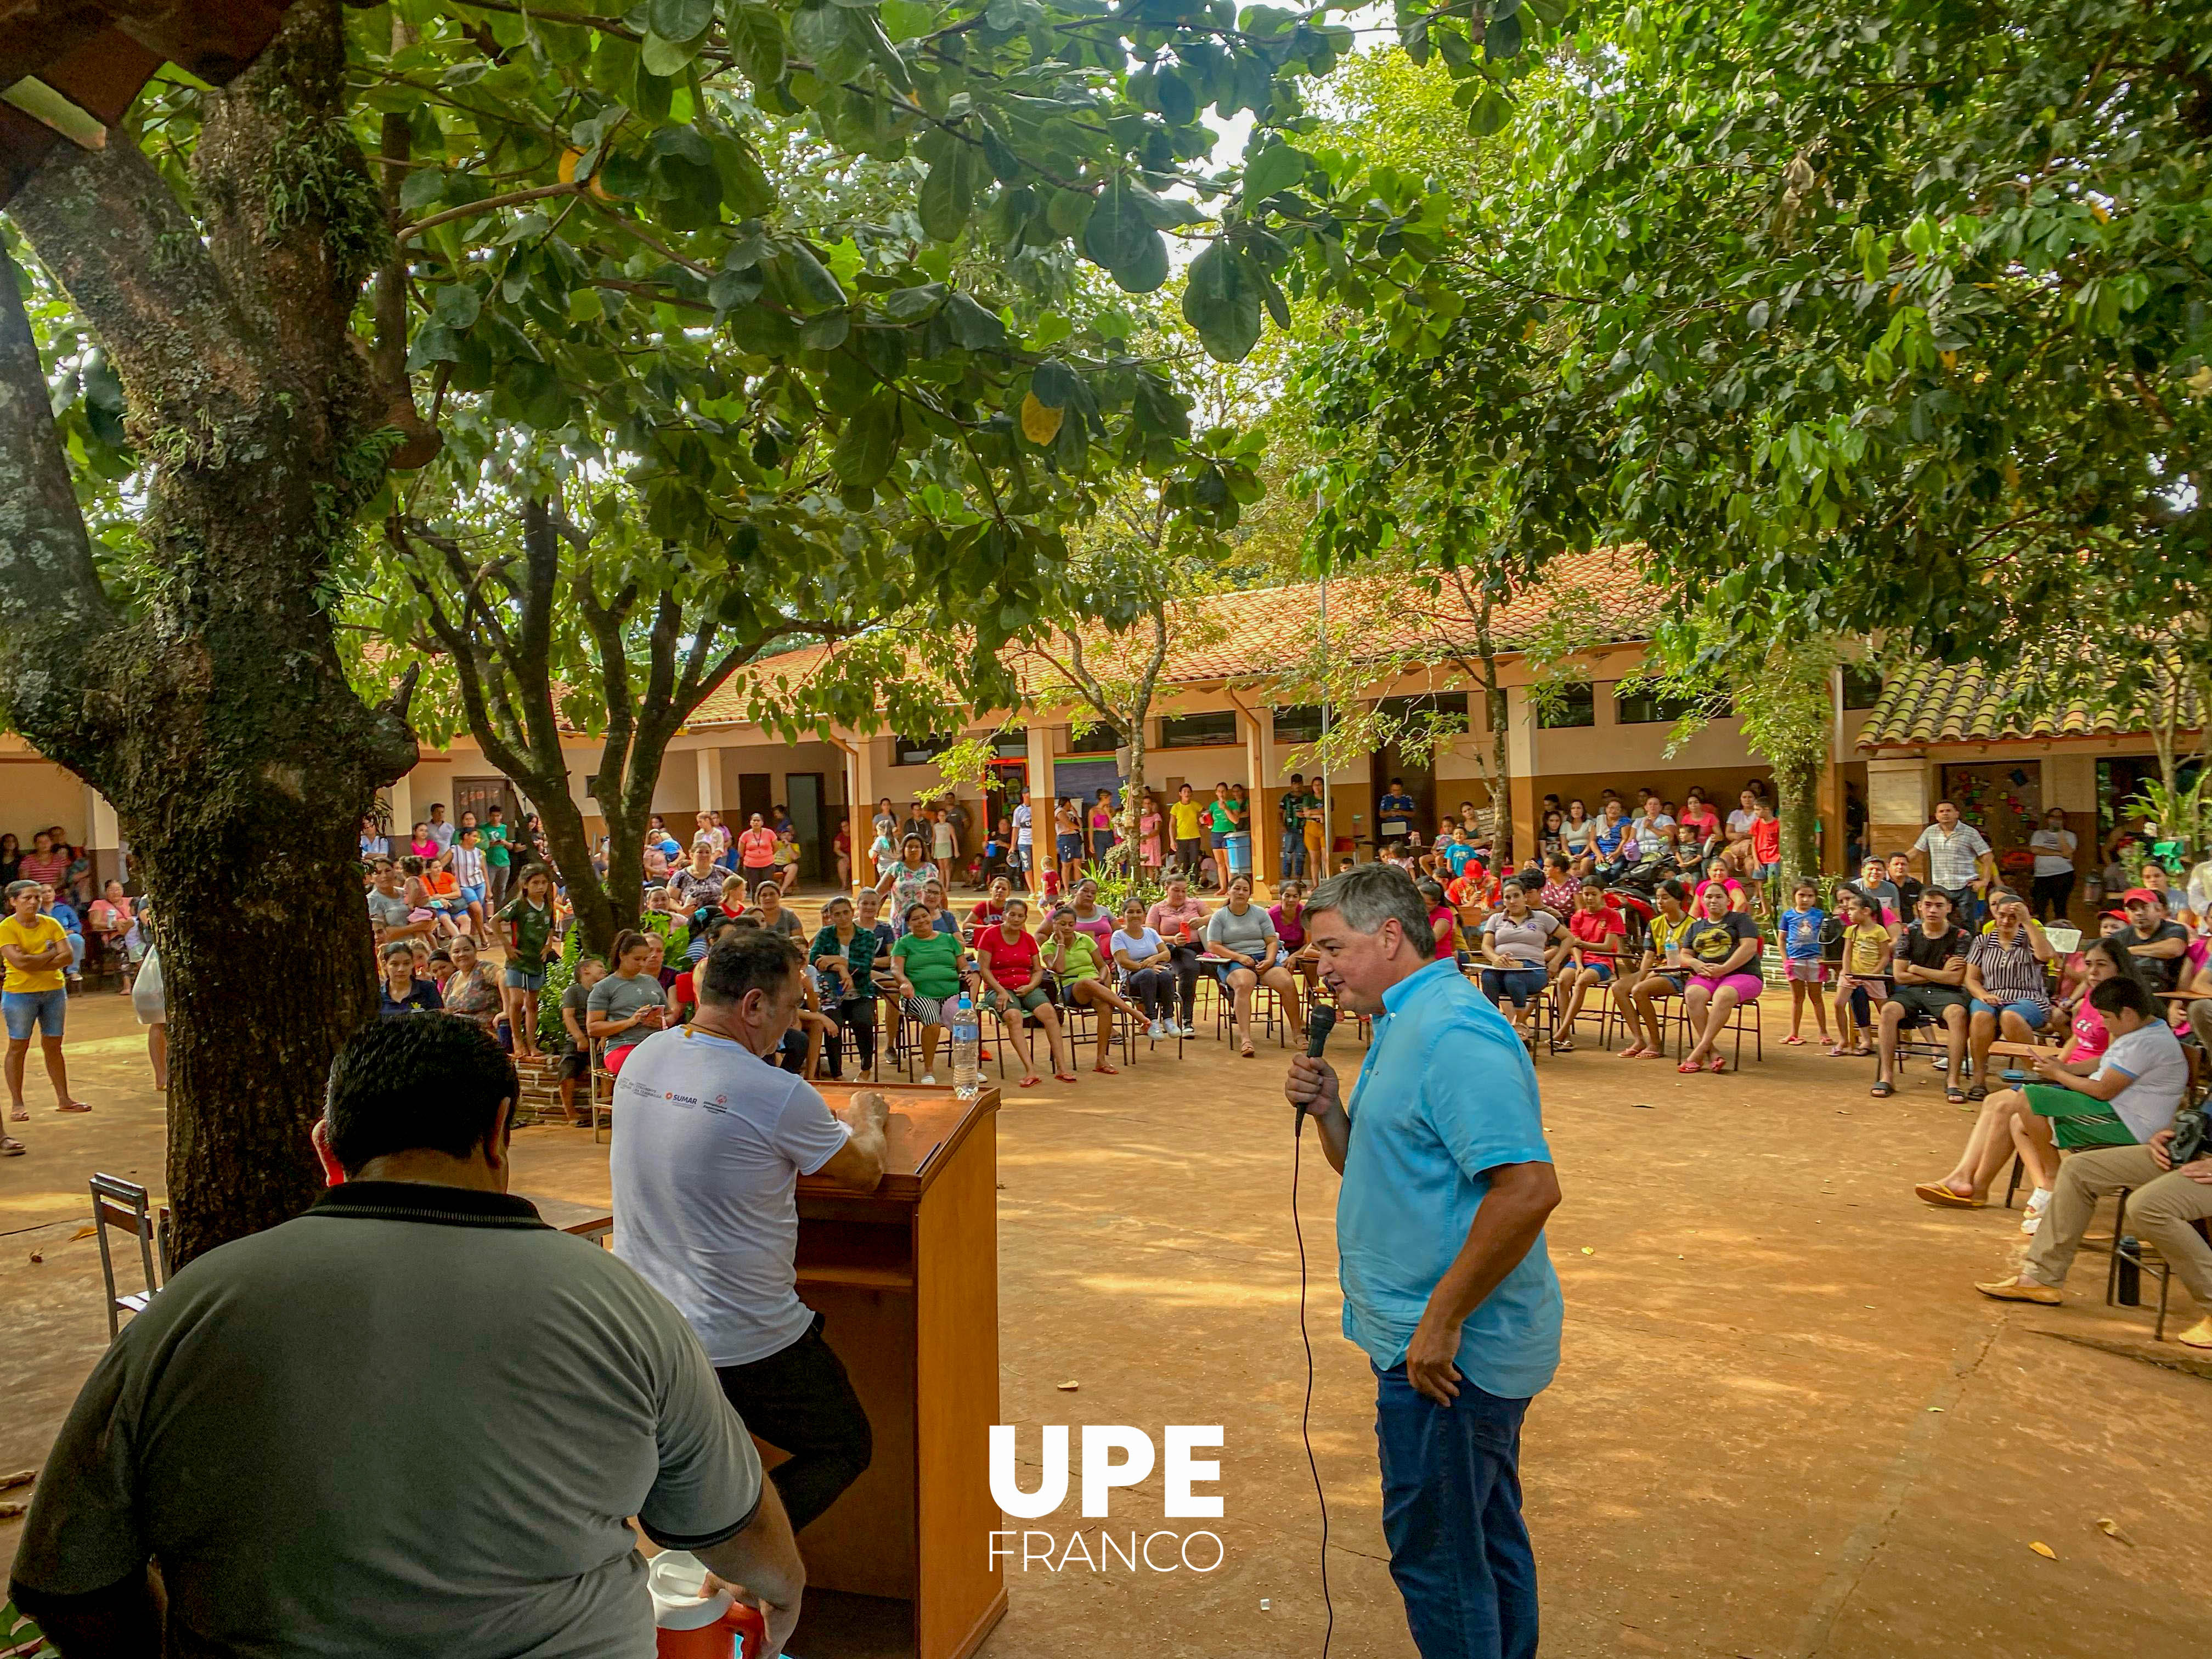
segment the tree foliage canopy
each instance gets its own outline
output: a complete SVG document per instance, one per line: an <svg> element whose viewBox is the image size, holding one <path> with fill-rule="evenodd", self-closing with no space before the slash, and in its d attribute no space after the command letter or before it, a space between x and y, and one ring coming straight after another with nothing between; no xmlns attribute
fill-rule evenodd
<svg viewBox="0 0 2212 1659"><path fill-rule="evenodd" d="M1826 0L1791 6L1586 7L1571 52L1504 132L1500 169L1457 204L1452 272L1462 309L1435 349L1401 325L1340 347L1315 368L1358 442L1336 484L1323 550L1350 549L1421 473L1420 487L1480 514L1480 546L1504 559L1604 538L1641 538L1683 600L1830 635L1884 632L1897 641L1962 656L2029 635L2054 616L2145 617L2204 597L2208 524L2200 483L2212 421L2212 314L2204 258L2212 92L2200 7L2085 0L2056 5Z"/></svg>

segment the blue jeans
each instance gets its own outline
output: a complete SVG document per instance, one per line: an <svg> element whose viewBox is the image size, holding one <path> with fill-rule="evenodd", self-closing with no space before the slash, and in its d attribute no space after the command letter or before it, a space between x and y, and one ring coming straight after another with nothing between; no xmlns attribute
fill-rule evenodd
<svg viewBox="0 0 2212 1659"><path fill-rule="evenodd" d="M7 1037L13 1042L28 1042L35 1030L46 1038L58 1040L63 1036L69 995L64 988L40 992L9 992L0 994L0 1015L3 1015Z"/></svg>
<svg viewBox="0 0 2212 1659"><path fill-rule="evenodd" d="M1402 1364L1376 1374L1383 1528L1391 1554L1391 1572L1405 1604L1408 1625L1422 1659L1532 1659L1539 1649L1535 1563L1522 1517L1517 1465L1521 1425L1528 1401L1494 1397L1462 1379L1455 1404L1446 1409L1414 1390Z"/></svg>
<svg viewBox="0 0 2212 1659"><path fill-rule="evenodd" d="M1302 828L1297 830L1284 830L1280 842L1280 860L1283 877L1286 879L1304 879L1305 876L1306 845Z"/></svg>
<svg viewBox="0 0 2212 1659"><path fill-rule="evenodd" d="M1531 1000L1541 1000L1548 980L1546 969L1500 969L1486 966L1480 974L1481 989L1496 1006L1510 1000L1516 1008L1525 1007Z"/></svg>

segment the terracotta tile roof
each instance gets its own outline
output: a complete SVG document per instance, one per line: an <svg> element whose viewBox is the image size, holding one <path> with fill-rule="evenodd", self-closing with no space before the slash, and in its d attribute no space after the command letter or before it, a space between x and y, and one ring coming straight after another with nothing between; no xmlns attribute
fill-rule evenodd
<svg viewBox="0 0 2212 1659"><path fill-rule="evenodd" d="M2150 723L2146 711L2095 696L2034 705L2022 678L1974 662L1954 666L1920 665L1889 680L1860 732L1857 746L1865 752L1886 747L1960 742L2045 739L2063 737L2101 737L2147 732ZM2185 705L2184 725L2193 729L2197 718L2192 700Z"/></svg>
<svg viewBox="0 0 2212 1659"><path fill-rule="evenodd" d="M1321 597L1317 582L1216 593L1188 603L1200 618L1190 631L1206 642L1170 653L1166 678L1170 684L1188 685L1279 674L1297 665L1316 638ZM1649 639L1664 600L1662 592L1644 580L1634 550L1601 550L1561 557L1542 586L1516 598L1492 616L1493 644L1504 652L1531 646L1562 605L1579 613L1578 627L1609 641ZM1333 631L1348 626L1371 642L1376 657L1443 640L1467 652L1475 648L1474 629L1458 599L1449 592L1433 605L1409 604L1392 578L1354 577L1332 580L1327 598ZM703 704L688 724L693 728L742 723L750 688L735 676ZM826 653L815 646L765 659L754 670L756 677L786 676L793 684L803 684ZM1026 688L1059 681L1037 656L1024 652L1014 659L1015 672Z"/></svg>

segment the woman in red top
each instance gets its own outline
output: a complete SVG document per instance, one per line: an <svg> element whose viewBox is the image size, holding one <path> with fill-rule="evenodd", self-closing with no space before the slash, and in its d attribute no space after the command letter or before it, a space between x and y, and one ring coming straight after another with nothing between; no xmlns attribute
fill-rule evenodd
<svg viewBox="0 0 2212 1659"><path fill-rule="evenodd" d="M750 817L748 829L738 838L741 866L749 878L749 886L757 886L760 879L773 873L777 838L774 831L768 829L762 814L753 813Z"/></svg>
<svg viewBox="0 0 2212 1659"><path fill-rule="evenodd" d="M1607 905L1602 888L1588 883L1577 890L1569 921L1571 966L1566 975L1554 981L1554 994L1565 996L1565 1008L1556 1022L1560 1038L1553 1043L1554 1052L1572 1052L1571 1030L1588 991L1594 986L1609 985L1617 972L1620 942L1626 936L1626 924L1620 913Z"/></svg>
<svg viewBox="0 0 2212 1659"><path fill-rule="evenodd" d="M1037 939L1026 931L1027 902L1018 897L1007 899L1001 921L979 929L975 942L982 982L981 1006L996 1012L1023 1066L1022 1088L1035 1087L1041 1080L1034 1065L1025 1027L1031 1016L1045 1029L1058 1080L1077 1081L1060 1015L1045 985L1041 950Z"/></svg>

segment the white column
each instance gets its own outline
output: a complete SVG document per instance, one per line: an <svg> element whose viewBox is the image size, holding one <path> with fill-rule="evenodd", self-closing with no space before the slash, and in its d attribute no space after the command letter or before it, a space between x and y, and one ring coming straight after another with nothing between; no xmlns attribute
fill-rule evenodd
<svg viewBox="0 0 2212 1659"><path fill-rule="evenodd" d="M852 780L849 811L854 853L853 862L856 882L872 883L877 875L872 864L867 861L867 849L874 839L871 824L879 793L878 780L878 737L860 734L852 739L855 753L850 765Z"/></svg>
<svg viewBox="0 0 2212 1659"><path fill-rule="evenodd" d="M392 784L386 793L390 805L391 822L388 836L396 855L409 835L415 816L410 776L403 776Z"/></svg>
<svg viewBox="0 0 2212 1659"><path fill-rule="evenodd" d="M696 750L697 803L699 811L720 811L723 809L721 766L721 749L706 745Z"/></svg>
<svg viewBox="0 0 2212 1659"><path fill-rule="evenodd" d="M119 828L112 806L100 793L89 786L85 786L86 808L86 846L92 857L95 884L122 876Z"/></svg>

